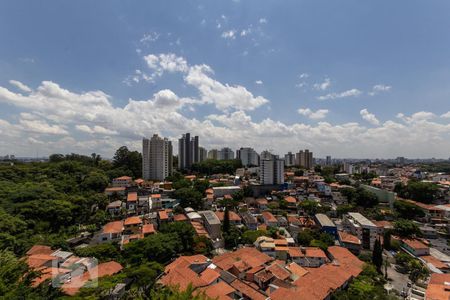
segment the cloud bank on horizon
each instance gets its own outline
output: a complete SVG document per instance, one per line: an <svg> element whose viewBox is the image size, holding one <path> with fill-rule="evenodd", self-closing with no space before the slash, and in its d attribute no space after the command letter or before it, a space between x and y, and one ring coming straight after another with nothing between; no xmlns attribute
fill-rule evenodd
<svg viewBox="0 0 450 300"><path fill-rule="evenodd" d="M7 71L0 74L0 155L9 154L28 156L75 152L87 154L95 152L110 158L116 149L123 145L140 150L142 137L148 137L156 133L176 141L182 133L189 132L200 136L200 144L208 149L225 147L238 148L244 146L254 147L258 152L269 148L279 155L308 147L318 156L351 157L355 158L430 157L448 158L450 146L450 105L443 99L450 96L450 90L426 86L428 102L423 104L423 91L409 94L404 82L384 73L390 70L387 66L375 75L357 79L345 65L315 68L305 62L308 58L319 59L322 53L311 53L283 65L282 56L289 54L288 48L310 49L294 40L277 41L277 32L288 25L267 9L247 18L239 17L237 13L224 8L224 13L213 11L206 3L190 9L202 18L185 21L180 15L157 28L153 23L130 29L141 33L131 40L123 41L133 51L125 56L127 64L113 75L114 81L93 78L99 74L85 74L85 80L74 65L74 75L51 68L55 62L48 58L22 54L16 58L16 63L5 63L12 55L0 50L0 66L5 65ZM199 52L191 49L193 42L188 33L176 33L185 22L195 23L194 32L204 34L205 43L222 50L212 55L206 46ZM343 54L329 53L336 64L351 61ZM102 68L100 56L92 61L92 72ZM82 64L90 59L82 53L72 56ZM111 22L131 22L126 14ZM261 65L264 61L273 67L263 70ZM236 8L245 4L234 2L229 4ZM23 74L33 69L33 77ZM13 34L0 31L0 37ZM376 64L367 58L367 66Z"/></svg>

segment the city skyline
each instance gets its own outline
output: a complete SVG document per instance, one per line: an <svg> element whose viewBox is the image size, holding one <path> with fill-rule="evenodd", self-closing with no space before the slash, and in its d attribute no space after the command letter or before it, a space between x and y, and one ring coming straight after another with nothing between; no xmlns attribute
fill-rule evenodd
<svg viewBox="0 0 450 300"><path fill-rule="evenodd" d="M235 0L212 4L206 1L127 4L116 2L97 2L61 3L53 0L40 4L23 1L5 1L0 12L0 70L0 155L33 156L57 153L98 153L105 157L112 157L115 150L123 145L135 150L141 150L142 138L158 134L175 143L183 133L190 132L200 137L202 148L213 149L251 147L259 153L267 148L280 155L309 148L316 157L351 158L449 158L450 140L450 68L448 31L450 3L408 1L408 12L404 11L405 2L379 1L375 3L298 1L274 2L239 1Z"/></svg>

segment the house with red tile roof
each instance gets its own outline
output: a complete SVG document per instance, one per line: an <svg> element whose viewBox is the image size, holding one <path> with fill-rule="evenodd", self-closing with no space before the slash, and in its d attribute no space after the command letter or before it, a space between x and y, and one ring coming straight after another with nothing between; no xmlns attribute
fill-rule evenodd
<svg viewBox="0 0 450 300"><path fill-rule="evenodd" d="M317 247L289 247L288 252L289 258L294 262L303 267L307 267L312 268L319 267L324 264L328 261L328 259L324 251Z"/></svg>
<svg viewBox="0 0 450 300"><path fill-rule="evenodd" d="M347 232L338 230L338 239L340 243L341 246L346 248L350 250L354 254L358 255L362 248L362 244L358 237L357 236Z"/></svg>
<svg viewBox="0 0 450 300"><path fill-rule="evenodd" d="M76 277L74 277L69 281L62 285L61 290L67 295L72 296L76 295L79 291L81 287L85 286L88 282L96 280L101 277L110 276L118 273L124 268L120 264L114 261L109 261L111 262L102 263Z"/></svg>
<svg viewBox="0 0 450 300"><path fill-rule="evenodd" d="M141 229L142 223L143 223L141 218L138 216L133 216L125 219L123 223L124 228L124 232L129 233L139 233Z"/></svg>
<svg viewBox="0 0 450 300"><path fill-rule="evenodd" d="M112 181L112 187L130 187L132 183L132 178L128 176L123 176L115 178Z"/></svg>
<svg viewBox="0 0 450 300"><path fill-rule="evenodd" d="M294 286L290 288L280 287L270 294L271 300L302 299L329 299L332 293L347 286L350 281L361 273L362 269L364 263L349 251L343 247L333 246L328 249L330 257L334 262L325 264L318 268L314 268L308 269L308 273L300 277L292 283Z"/></svg>
<svg viewBox="0 0 450 300"><path fill-rule="evenodd" d="M123 221L113 221L104 225L98 236L97 240L100 242L104 242L119 241L121 238L122 234L124 230L124 226Z"/></svg>
<svg viewBox="0 0 450 300"><path fill-rule="evenodd" d="M264 224L267 226L273 227L277 227L278 223L277 219L275 218L271 212L265 211L261 213L262 217L264 221Z"/></svg>
<svg viewBox="0 0 450 300"><path fill-rule="evenodd" d="M420 256L429 255L430 253L429 246L425 245L424 243L417 239L402 239L401 241L400 239L401 247L404 249L408 252L416 256Z"/></svg>
<svg viewBox="0 0 450 300"><path fill-rule="evenodd" d="M433 273L428 284L425 294L425 299L430 300L446 300L450 299L450 274L441 274Z"/></svg>
<svg viewBox="0 0 450 300"><path fill-rule="evenodd" d="M242 224L242 220L240 216L235 212L233 211L229 211L229 219L231 224L236 225L240 225ZM218 217L221 223L223 223L225 212L221 211L215 211L216 216Z"/></svg>

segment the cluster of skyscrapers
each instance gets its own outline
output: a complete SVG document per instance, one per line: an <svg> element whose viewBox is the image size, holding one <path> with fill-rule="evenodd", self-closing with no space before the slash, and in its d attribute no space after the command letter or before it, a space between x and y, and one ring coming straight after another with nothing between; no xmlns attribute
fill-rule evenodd
<svg viewBox="0 0 450 300"><path fill-rule="evenodd" d="M308 150L301 150L297 153L288 152L283 159L266 150L258 154L253 148L247 147L242 147L234 152L231 148L227 147L220 149L212 149L209 151L199 145L199 136L193 136L189 133L185 133L178 141L178 169L183 170L190 170L193 164L209 159L222 160L226 160L239 159L244 167L259 167L259 171L261 184L280 184L284 183L284 166L299 166L306 169L312 169L314 165L313 153ZM162 138L156 134L150 139L144 138L142 155L143 163L143 178L146 180L163 180L173 172L173 152L172 143L166 138ZM331 157L327 157L327 161L331 161Z"/></svg>

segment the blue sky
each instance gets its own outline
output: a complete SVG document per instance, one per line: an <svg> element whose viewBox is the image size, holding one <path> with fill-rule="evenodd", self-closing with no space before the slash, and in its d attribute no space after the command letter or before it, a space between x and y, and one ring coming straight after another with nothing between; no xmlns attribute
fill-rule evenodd
<svg viewBox="0 0 450 300"><path fill-rule="evenodd" d="M32 155L59 152L100 153L109 157L120 144L139 150L141 137L158 133L175 140L183 132L188 131L199 136L205 148L252 146L259 151L270 149L279 154L308 147L319 156L350 157L449 157L450 142L450 2L446 1L177 1L15 1L0 2L0 135L0 154Z"/></svg>

